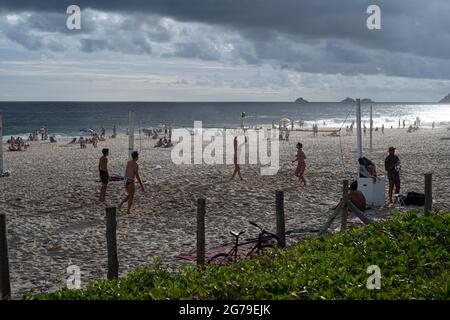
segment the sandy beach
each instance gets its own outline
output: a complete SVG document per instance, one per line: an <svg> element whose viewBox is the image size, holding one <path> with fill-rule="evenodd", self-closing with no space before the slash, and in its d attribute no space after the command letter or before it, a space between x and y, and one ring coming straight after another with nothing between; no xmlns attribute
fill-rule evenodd
<svg viewBox="0 0 450 320"><path fill-rule="evenodd" d="M356 136L330 137L320 133L318 138L307 132L292 132L289 142L280 142L281 168L276 176L260 176L258 165L241 165L244 181L228 181L233 171L233 165L174 165L170 158L171 149L152 148L156 140L136 137L135 149L141 152L139 163L146 193L136 192L133 214L119 214L117 232L120 275L124 275L158 256L164 265L175 271L183 261L176 256L195 250L196 228L196 199L205 196L207 209L206 228L206 243L208 248L230 241L228 230L246 230L247 235L256 235L258 231L247 222L252 219L270 230L275 230L275 190L285 190L286 230L307 227L319 227L325 223L332 207L340 200L342 180L354 178L356 171ZM100 143L96 149L91 145L81 150L78 145L67 145L68 140L52 144L48 142L31 142L31 147L26 152L9 152L4 143L4 168L11 171L10 177L0 179L0 210L7 215L12 292L16 296L32 288L53 290L66 286L66 268L70 265L79 265L82 273L82 284L97 277L106 277L107 265L105 227L105 206L117 206L124 193L123 182L111 182L108 188L106 205L98 202L100 187L97 167L102 148L110 148L109 171L123 173L127 157L128 137L121 136ZM384 161L389 146L394 145L402 162L402 194L409 191L424 192L424 173L433 172L433 186L434 208L450 210L450 169L449 165L450 141L440 139L450 136L450 132L443 128L437 128L408 133L403 129L386 129L384 135L374 131L373 152L369 152L368 134L364 136L364 155L376 164L378 171L384 172ZM303 142L307 165L305 176L309 183L307 187L302 186L293 173L296 165L290 162L295 158L297 142ZM389 216L388 207L368 212L372 216Z"/></svg>

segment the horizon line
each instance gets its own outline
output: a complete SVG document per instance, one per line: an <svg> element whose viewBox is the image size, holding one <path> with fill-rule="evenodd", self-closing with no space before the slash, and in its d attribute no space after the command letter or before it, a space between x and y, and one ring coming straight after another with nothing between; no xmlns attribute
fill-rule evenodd
<svg viewBox="0 0 450 320"><path fill-rule="evenodd" d="M303 105L317 103L334 103L351 104L343 101L317 101L297 102L291 100L287 101L273 100L268 101L246 100L231 100L227 101L221 100L163 100L160 101L156 100L113 100L115 101L107 100L0 100L0 103L69 103L67 102L74 103L290 103L294 104ZM361 101L362 104L375 104L398 103L412 103L417 104L421 103L428 104L449 104L449 103L434 101L381 101L363 102Z"/></svg>

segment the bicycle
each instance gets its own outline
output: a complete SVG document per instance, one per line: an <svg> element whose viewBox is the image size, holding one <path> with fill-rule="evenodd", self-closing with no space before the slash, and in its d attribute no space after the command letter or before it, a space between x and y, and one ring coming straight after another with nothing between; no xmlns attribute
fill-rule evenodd
<svg viewBox="0 0 450 320"><path fill-rule="evenodd" d="M231 263L236 263L237 261L238 251L239 247L245 246L251 244L255 244L251 250L245 255L248 257L256 251L257 255L263 253L264 248L271 247L275 246L279 239L277 235L267 231L253 221L249 221L250 224L260 229L260 233L259 233L257 238L253 238L247 239L243 242L239 243L239 237L246 231L242 231L238 233L230 230L230 234L235 238L234 245L229 252L225 253L220 253L213 256L208 260L208 264L214 263L220 265L228 265Z"/></svg>

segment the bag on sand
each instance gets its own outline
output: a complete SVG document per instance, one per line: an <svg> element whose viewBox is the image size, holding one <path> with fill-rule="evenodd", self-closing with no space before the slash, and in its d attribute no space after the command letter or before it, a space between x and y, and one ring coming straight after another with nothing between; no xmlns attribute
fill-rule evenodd
<svg viewBox="0 0 450 320"><path fill-rule="evenodd" d="M403 196L402 201L406 206L410 205L417 206L423 206L425 203L425 195L421 193L412 192L408 192L406 196Z"/></svg>
<svg viewBox="0 0 450 320"><path fill-rule="evenodd" d="M368 178L369 177L373 177L377 176L376 167L373 162L372 162L368 159L365 157L361 157L363 158L359 158L358 161L360 165L360 177L364 177Z"/></svg>

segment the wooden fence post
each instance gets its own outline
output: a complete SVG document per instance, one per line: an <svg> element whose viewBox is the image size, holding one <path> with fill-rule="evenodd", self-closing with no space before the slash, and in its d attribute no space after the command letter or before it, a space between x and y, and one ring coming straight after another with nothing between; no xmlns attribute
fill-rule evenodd
<svg viewBox="0 0 450 320"><path fill-rule="evenodd" d="M342 207L341 219L342 217L341 224L341 230L345 230L347 225L348 209L348 185L349 181L348 180L344 180L343 183L342 200L342 204L341 209Z"/></svg>
<svg viewBox="0 0 450 320"><path fill-rule="evenodd" d="M426 216L430 215L430 214L432 207L432 175L431 173L427 173L426 175L425 173L425 196L424 215Z"/></svg>
<svg viewBox="0 0 450 320"><path fill-rule="evenodd" d="M276 225L277 229L276 233L279 238L278 242L278 246L283 249L286 245L285 232L285 227L284 206L284 192L277 189L276 194Z"/></svg>
<svg viewBox="0 0 450 320"><path fill-rule="evenodd" d="M6 219L5 214L0 214L0 299L5 300L10 299L11 294L10 277L9 268L8 247L7 242Z"/></svg>
<svg viewBox="0 0 450 320"><path fill-rule="evenodd" d="M106 210L106 236L107 240L108 262L108 270L107 277L109 280L113 279L117 279L119 274L119 267L117 253L117 248L116 229L117 225L116 216L116 207L107 207Z"/></svg>
<svg viewBox="0 0 450 320"><path fill-rule="evenodd" d="M205 225L206 205L206 201L204 198L200 198L199 200L198 198L197 211L197 265L202 266L205 264Z"/></svg>

